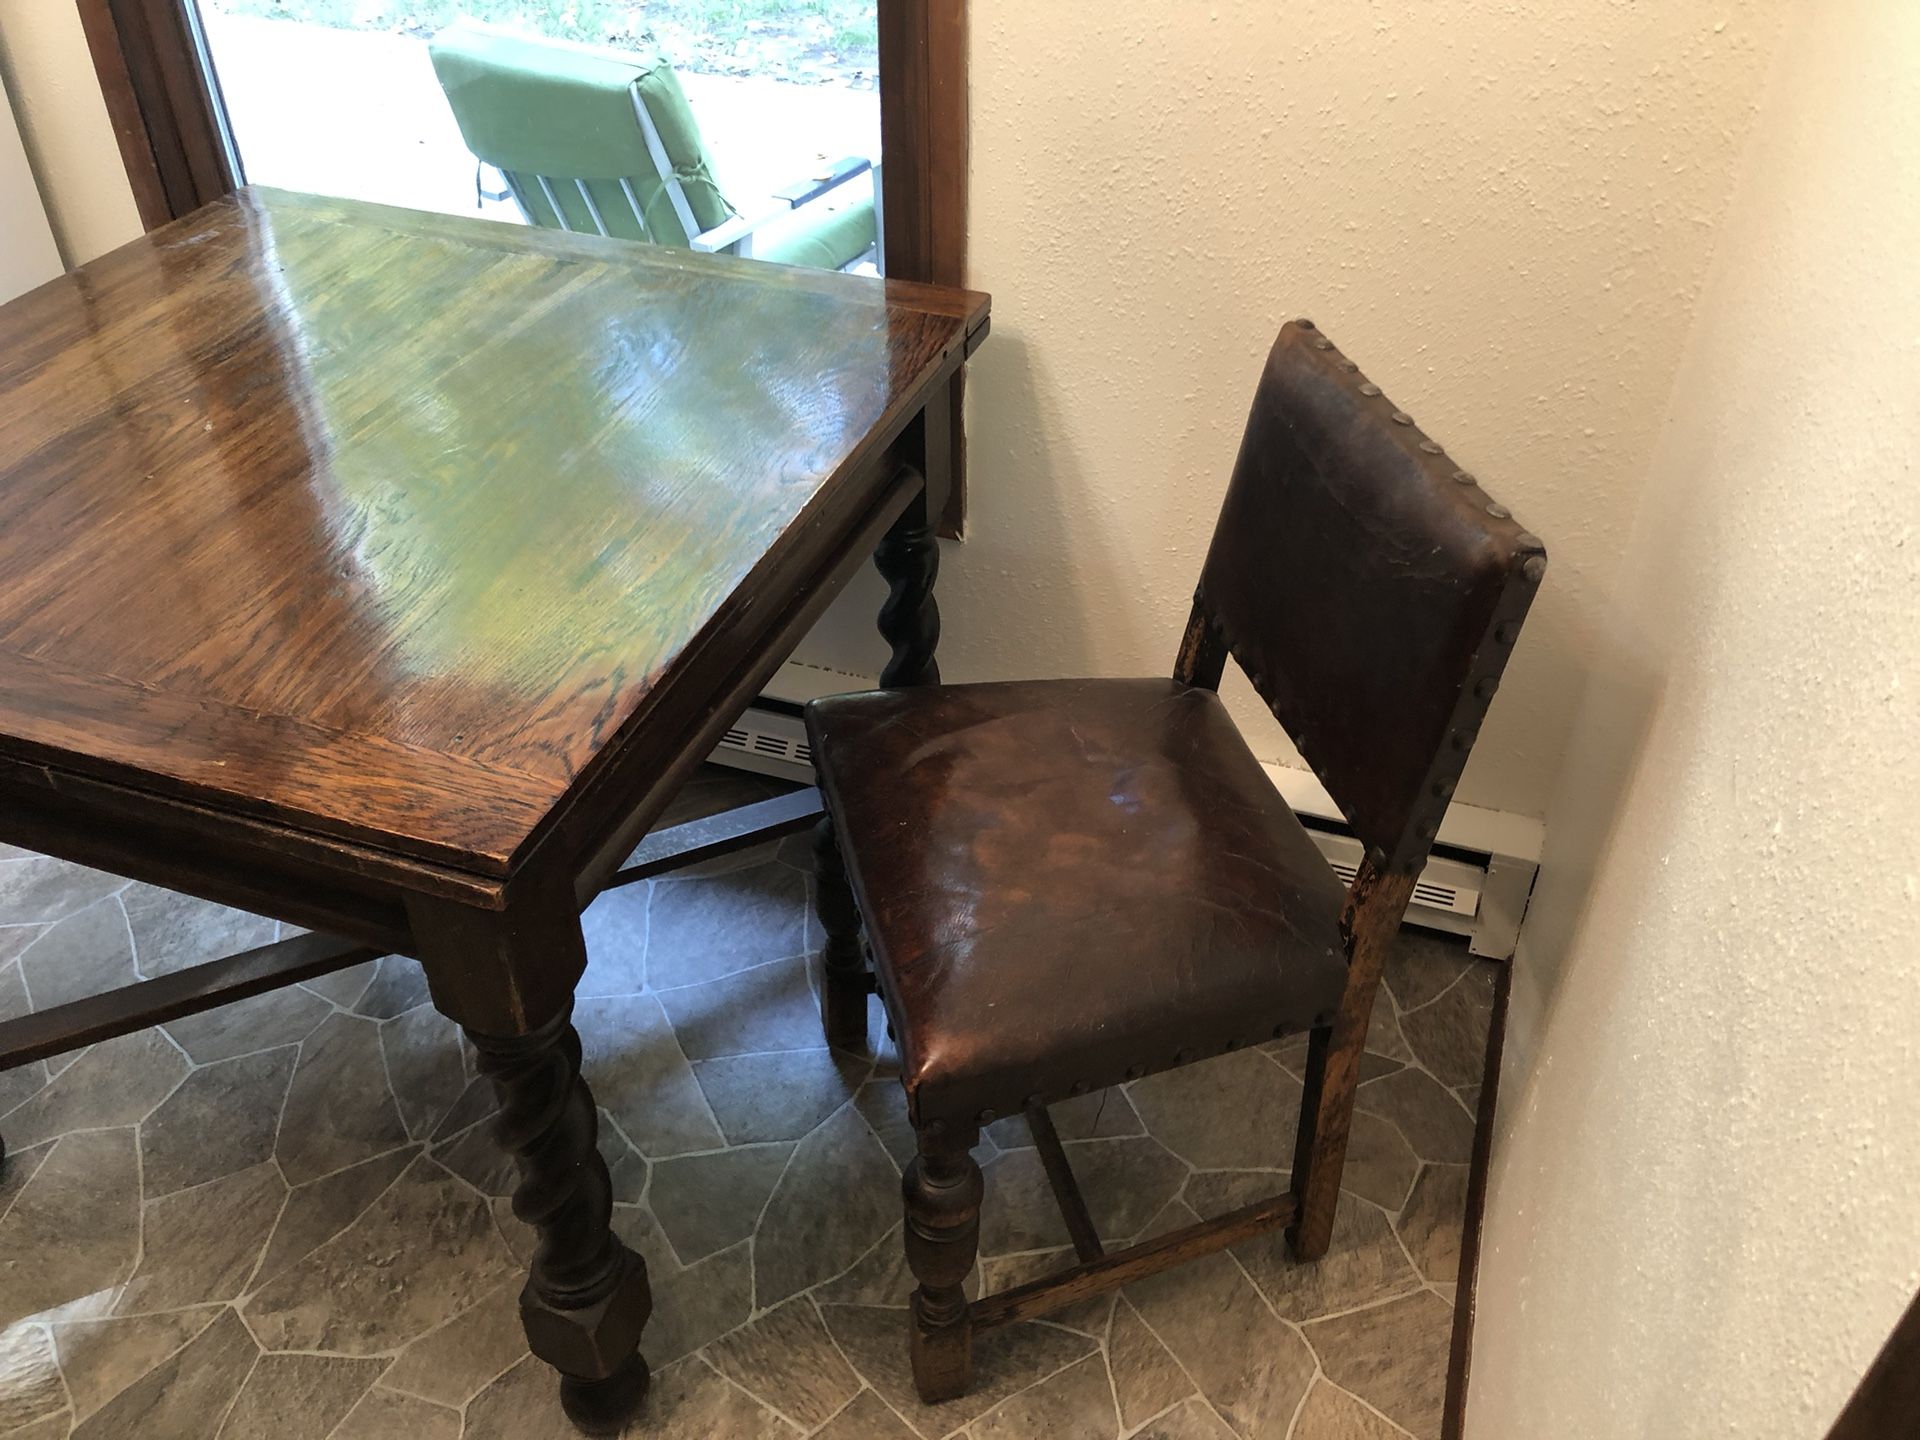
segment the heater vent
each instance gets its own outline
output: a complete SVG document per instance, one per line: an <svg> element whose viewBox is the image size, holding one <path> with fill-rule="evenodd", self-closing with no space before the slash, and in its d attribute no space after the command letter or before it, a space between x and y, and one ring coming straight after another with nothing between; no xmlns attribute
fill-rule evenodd
<svg viewBox="0 0 1920 1440"><path fill-rule="evenodd" d="M802 783L812 783L811 755L802 721L794 717L756 707L748 710L726 733L712 757L715 761Z"/></svg>

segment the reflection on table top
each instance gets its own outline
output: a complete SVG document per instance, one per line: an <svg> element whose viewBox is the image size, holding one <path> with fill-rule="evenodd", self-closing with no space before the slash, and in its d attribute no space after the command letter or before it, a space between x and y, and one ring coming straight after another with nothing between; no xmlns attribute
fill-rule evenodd
<svg viewBox="0 0 1920 1440"><path fill-rule="evenodd" d="M951 371L986 318L986 297L254 189L209 207L0 308L0 750L497 873L555 802L637 715L721 616L808 526L856 513L876 449Z"/></svg>

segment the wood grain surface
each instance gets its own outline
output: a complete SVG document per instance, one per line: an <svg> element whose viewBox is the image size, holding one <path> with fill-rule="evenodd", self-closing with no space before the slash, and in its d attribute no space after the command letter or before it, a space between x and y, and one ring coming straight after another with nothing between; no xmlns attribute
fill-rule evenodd
<svg viewBox="0 0 1920 1440"><path fill-rule="evenodd" d="M861 513L884 480L876 454L954 371L986 317L986 297L261 190L241 191L0 308L0 761L46 765L479 873L497 875L727 628L761 628L780 594L751 582L802 568L824 522Z"/></svg>

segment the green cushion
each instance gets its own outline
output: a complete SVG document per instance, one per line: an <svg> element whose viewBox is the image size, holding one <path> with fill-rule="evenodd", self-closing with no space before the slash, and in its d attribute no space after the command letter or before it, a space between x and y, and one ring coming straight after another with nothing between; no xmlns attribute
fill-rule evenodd
<svg viewBox="0 0 1920 1440"><path fill-rule="evenodd" d="M812 204L757 231L751 253L755 259L821 269L838 269L863 254L875 244L877 233L875 209L869 198L835 211Z"/></svg>
<svg viewBox="0 0 1920 1440"><path fill-rule="evenodd" d="M463 19L439 32L428 45L432 61L469 150L505 173L536 224L558 226L552 203L536 177L549 177L567 229L596 230L592 213L572 181L583 181L610 234L684 247L690 239L660 181L634 108L636 94L647 107L700 231L718 226L734 214L717 185L693 112L670 65L613 52L534 37ZM628 180L645 218L646 233L641 233L619 181Z"/></svg>

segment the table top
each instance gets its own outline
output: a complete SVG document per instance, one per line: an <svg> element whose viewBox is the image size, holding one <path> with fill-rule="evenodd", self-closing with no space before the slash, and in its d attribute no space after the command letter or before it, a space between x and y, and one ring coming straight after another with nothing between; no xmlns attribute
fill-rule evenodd
<svg viewBox="0 0 1920 1440"><path fill-rule="evenodd" d="M225 811L490 875L509 874L521 849L742 605L779 605L752 585L873 470L877 449L950 375L986 318L987 297L258 189L239 192L0 308L0 759L63 768Z"/></svg>

